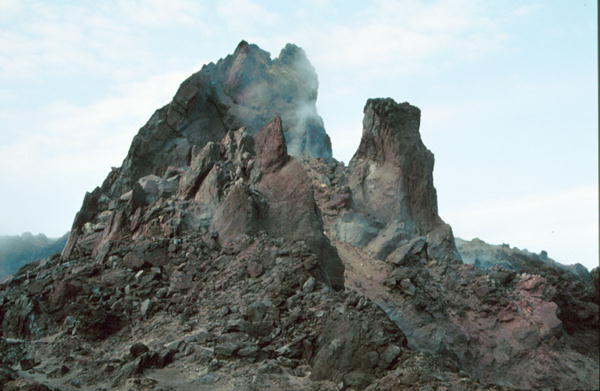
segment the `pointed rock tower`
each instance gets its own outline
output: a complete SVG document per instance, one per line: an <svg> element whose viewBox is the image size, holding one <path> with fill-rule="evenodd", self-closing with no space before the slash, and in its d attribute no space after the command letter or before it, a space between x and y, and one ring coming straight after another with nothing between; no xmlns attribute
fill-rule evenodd
<svg viewBox="0 0 600 391"><path fill-rule="evenodd" d="M420 119L420 109L405 102L400 104L388 99L369 99L364 108L363 131L360 145L349 164L348 175L348 185L352 195L352 209L336 222L336 232L338 239L366 249L376 257L398 263L406 251L404 247L420 236L426 242L429 253L439 259L456 262L461 259L455 247L452 230L438 215L436 191L433 184L434 155L424 146L419 133Z"/></svg>

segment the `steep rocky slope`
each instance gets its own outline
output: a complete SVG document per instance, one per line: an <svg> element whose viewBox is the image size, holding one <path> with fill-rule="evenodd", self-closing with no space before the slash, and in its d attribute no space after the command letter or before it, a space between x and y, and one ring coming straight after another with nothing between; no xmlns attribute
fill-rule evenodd
<svg viewBox="0 0 600 391"><path fill-rule="evenodd" d="M587 390L598 389L598 294L591 281L544 269L478 268L462 262L451 229L438 215L433 176L433 155L422 143L419 132L420 112L416 107L388 99L371 99L366 103L361 145L348 166L331 159L329 142L315 109L316 77L302 50L289 44L275 60L255 46L242 41L233 55L207 66L184 82L171 103L155 113L135 138L122 167L111 172L101 187L86 195L63 254L27 266L0 287L1 348L0 383L6 389L121 390L471 390L538 389Z"/></svg>

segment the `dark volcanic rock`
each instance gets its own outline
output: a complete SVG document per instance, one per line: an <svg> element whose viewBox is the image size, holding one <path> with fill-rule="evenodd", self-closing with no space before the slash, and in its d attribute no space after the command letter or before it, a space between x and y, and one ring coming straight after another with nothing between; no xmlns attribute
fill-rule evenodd
<svg viewBox="0 0 600 391"><path fill-rule="evenodd" d="M585 308L592 303L581 297L561 305L556 292L577 292L573 285L559 286L567 280L556 280L556 286L539 275L522 274L503 284L488 274L473 267L437 259L420 250L421 244L418 240L408 245L399 264L383 263L360 253L339 247L346 267L353 275L346 280L347 285L368 296L381 306L405 335L410 348L453 359L460 368L481 381L523 389L541 389L551 387L568 390L593 389L597 386L598 369L597 353L581 345L582 340L589 346L598 347L596 309L590 307L588 320L579 319L579 328L571 331L562 311L577 308L578 301Z"/></svg>
<svg viewBox="0 0 600 391"><path fill-rule="evenodd" d="M572 273L554 268L527 267L518 270L545 276L508 274L494 269L488 274L461 264L450 227L439 218L432 178L433 156L422 143L418 131L420 111L407 103L397 104L390 99L373 99L366 103L362 142L347 170L339 172L333 165L310 163L310 170L323 214L328 216L326 227L337 240L336 245L347 270L346 282L348 287L364 294L380 305L405 335L411 348L452 359L464 370L483 381L520 388L539 388L555 386L575 390L595 387L598 370L597 356L579 342L596 347L599 339L591 333L597 324L597 307L593 302L589 284ZM334 194L342 192L346 184L351 191L351 202L340 208L330 207ZM514 259L512 263L531 266L530 262ZM364 379L355 373L354 379Z"/></svg>
<svg viewBox="0 0 600 391"><path fill-rule="evenodd" d="M579 268L567 271L551 263L544 252L538 256L513 251L499 262L490 258L482 269L460 262L451 228L438 215L433 176L433 154L423 145L419 133L420 110L406 103L398 104L390 99L372 99L366 103L362 143L348 167L331 159L330 144L315 109L317 78L302 50L289 44L277 58L243 41L232 55L186 79L170 104L156 112L135 138L122 167L112 170L101 187L86 195L63 255L27 265L0 285L0 389L102 389L161 390L206 388L228 390L462 390L555 389L574 390L598 389L598 268L589 275Z"/></svg>
<svg viewBox="0 0 600 391"><path fill-rule="evenodd" d="M356 377L357 372L364 375L366 384L361 384L361 389L370 383L375 377L391 367L396 361L401 352L401 347L405 342L404 337L394 325L387 320L376 328L365 327L361 318L353 318L345 314L332 314L326 323L323 335L317 342L316 352L313 361L314 370L312 376L316 379L327 379L342 380L344 375L355 374L350 377ZM374 312L371 317L376 317L374 308L367 307L362 309L363 315L368 319L368 313Z"/></svg>
<svg viewBox="0 0 600 391"><path fill-rule="evenodd" d="M144 344L139 342L134 344L130 347L130 353L133 358L136 358L142 354L148 352L149 348Z"/></svg>
<svg viewBox="0 0 600 391"><path fill-rule="evenodd" d="M225 151L214 143L221 141L230 130L244 127L248 135L254 135L276 115L286 143L277 142L285 155L331 158L331 144L315 107L318 86L317 77L303 50L294 45L287 45L276 59L271 60L269 54L256 46L242 41L233 54L213 64L209 64L183 82L170 104L156 111L135 137L123 165L110 173L101 187L86 195L82 207L73 224L73 229L63 253L66 257L78 254L100 256L112 241L121 239L126 225L140 225L134 213L169 194L165 189L179 186L178 193L187 199L195 198L203 204L191 205L193 217L187 217L182 213L181 220L170 228L176 232L181 224L196 227L207 223L222 198L228 172L215 165ZM247 170L247 157L239 169ZM181 181L177 186L177 176L184 171ZM241 145L235 145L238 151L244 150ZM282 130L281 120L287 125ZM126 205L125 211L117 206ZM271 154L264 153L263 159ZM246 152L253 152L251 146ZM202 184L204 189L198 192Z"/></svg>
<svg viewBox="0 0 600 391"><path fill-rule="evenodd" d="M255 233L262 229L263 225L261 221L261 210L266 209L263 201L257 194L253 193L249 186L240 183L234 185L222 203L216 210L212 226L212 230L219 233L220 237L225 240L234 238L244 234L250 234Z"/></svg>
<svg viewBox="0 0 600 391"><path fill-rule="evenodd" d="M229 130L244 126L252 136L277 114L281 116L286 125L285 138L291 155L331 158L331 145L315 106L318 84L316 74L302 49L289 44L282 50L278 58L271 60L270 55L256 46L242 41L233 54L217 62L209 64L183 82L170 104L156 111L135 137L122 166L110 173L102 186L102 191L96 190L88 195L73 226L75 231L81 230L83 224L91 219L96 212L102 193L116 198L131 190L140 178L152 174L162 177L170 167L184 167L189 165L193 147L202 147L209 142L221 140ZM71 254L72 240L64 253Z"/></svg>
<svg viewBox="0 0 600 391"><path fill-rule="evenodd" d="M404 221L404 230L408 237L429 232L441 222L437 214L437 199L433 181L434 156L422 143L419 132L420 118L420 109L407 103L398 104L391 99L369 99L364 109L363 133L360 145L349 165L350 170L349 181L355 207L367 215L385 224L396 219Z"/></svg>
<svg viewBox="0 0 600 391"><path fill-rule="evenodd" d="M554 289L549 297L559 308L557 315L564 324L565 330L572 335L576 335L582 330L596 328L600 319L598 297L591 280L593 276L580 264L568 266L563 265L553 260L544 252L537 254L504 245L497 246L488 244L479 239L468 241L457 239L457 246L465 262L481 269L489 271L489 275L503 282L510 278L517 272L543 276Z"/></svg>
<svg viewBox="0 0 600 391"><path fill-rule="evenodd" d="M0 367L0 387L4 386L7 382L13 380L18 376L16 372L10 369L11 368Z"/></svg>
<svg viewBox="0 0 600 391"><path fill-rule="evenodd" d="M311 181L301 163L287 155L282 129L281 119L277 117L260 131L256 138L257 159L260 163L262 177L252 188L241 184L235 184L224 202L217 210L212 227L220 232L220 236L230 240L241 234L249 234L263 230L276 237L283 237L295 240L304 240L307 244L318 256L319 268L313 271L319 279L336 289L343 289L343 266L336 251L323 233L323 224L314 199Z"/></svg>
<svg viewBox="0 0 600 391"><path fill-rule="evenodd" d="M336 289L343 289L343 265L336 251L331 245L328 238L323 234L323 224L313 194L311 181L306 171L301 163L294 159L289 160L283 140L280 119L276 118L258 134L257 139L258 158L265 173L255 188L268 199L264 228L273 235L299 240L304 240L308 245L318 256L320 268L317 272L318 277Z"/></svg>
<svg viewBox="0 0 600 391"><path fill-rule="evenodd" d="M163 178L150 174L139 179L130 195L114 199L94 207L91 220L84 224L72 249L80 254L90 254L102 263L114 242L135 239L121 261L124 266L135 271L155 266L165 266L168 261L168 237L186 232L211 232L216 244L225 244L243 235L254 235L263 231L275 237L304 241L317 257L315 265L310 266L314 276L334 289L343 289L344 268L336 251L323 232L323 222L314 198L312 183L302 163L288 155L281 117L277 116L256 135L256 141L244 128L229 132L218 142L209 142L202 148L192 148L191 165L166 172ZM177 188L163 197L160 190L166 182L177 183ZM260 274L264 268L259 265L247 269L254 275ZM106 193L85 198L110 198Z"/></svg>
<svg viewBox="0 0 600 391"><path fill-rule="evenodd" d="M39 363L32 359L28 358L26 359L22 359L19 364L22 370L26 371L31 369L38 365L39 365Z"/></svg>
<svg viewBox="0 0 600 391"><path fill-rule="evenodd" d="M436 258L444 258L449 261L460 260L460 256L456 250L451 228L442 221L437 212L437 200L436 191L433 185L433 172L434 156L422 143L419 131L420 119L420 109L407 103L398 104L390 98L386 99L369 99L364 109L363 132L360 146L350 162L347 177L348 185L352 193L352 204L351 211L336 223L337 238L365 248L377 258L385 259L400 246L418 236L426 236L428 244L428 251L437 253Z"/></svg>
<svg viewBox="0 0 600 391"><path fill-rule="evenodd" d="M123 323L122 319L116 314L106 309L100 308L95 309L87 309L82 311L78 320L79 322L77 329L78 333L90 340L101 340L105 339L116 332L122 327Z"/></svg>

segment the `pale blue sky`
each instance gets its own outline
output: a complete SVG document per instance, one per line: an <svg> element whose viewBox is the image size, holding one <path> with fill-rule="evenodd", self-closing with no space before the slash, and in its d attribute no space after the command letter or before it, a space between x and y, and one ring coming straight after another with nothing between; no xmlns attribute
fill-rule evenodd
<svg viewBox="0 0 600 391"><path fill-rule="evenodd" d="M101 183L111 167L120 165L133 136L155 109L169 101L181 81L203 65L231 53L242 38L257 44L276 56L287 41L303 46L321 79L317 106L334 144L334 158L348 162L360 140L362 109L367 97L387 96L416 105L422 109L422 137L437 158L434 174L441 216L452 225L457 236L467 239L477 236L492 243L506 243L537 252L546 249L551 257L566 263L581 262L590 267L598 264L598 159L597 2L576 0L551 1L403 0L361 1L312 0L291 2L248 0L214 1L170 0L56 1L0 0L0 235L31 231L57 236L68 230L85 193Z"/></svg>

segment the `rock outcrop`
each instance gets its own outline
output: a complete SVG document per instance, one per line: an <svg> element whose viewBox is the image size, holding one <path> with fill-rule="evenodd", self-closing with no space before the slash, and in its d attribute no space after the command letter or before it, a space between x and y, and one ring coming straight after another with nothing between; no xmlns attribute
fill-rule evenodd
<svg viewBox="0 0 600 391"><path fill-rule="evenodd" d="M76 225L82 225L79 233L71 243L69 255L94 256L100 262L106 258L115 244L125 240L148 241L167 240L171 237L189 232L203 232L220 245L244 235L254 235L263 231L275 237L304 241L318 258L318 265L312 272L316 278L337 290L344 288L343 266L336 251L323 233L323 223L314 199L311 182L302 164L294 158L288 155L281 118L276 117L253 138L245 128L228 132L220 142L209 142L202 148L193 148L190 167L170 168L162 177L152 174L140 178L131 190L116 199L98 189L86 198L82 210L78 215ZM127 254L125 261L139 270L146 262L154 266L163 266L167 257L158 250L144 249L141 255ZM110 201L100 202L102 198Z"/></svg>
<svg viewBox="0 0 600 391"><path fill-rule="evenodd" d="M338 239L365 249L379 259L389 259L397 262L404 252L401 248L417 237L423 237L428 242L428 251L449 261L460 261L460 256L456 250L451 228L438 216L436 191L433 184L434 155L424 146L419 133L420 109L407 103L399 104L389 99L369 99L364 108L363 131L361 142L348 167L347 182L352 195L352 207L336 223L336 232Z"/></svg>
<svg viewBox="0 0 600 391"><path fill-rule="evenodd" d="M408 346L416 350L453 358L463 370L482 381L522 389L541 389L551 387L574 390L597 388L597 356L593 349L598 346L598 337L591 334L596 331L598 309L591 296L586 295L564 302L559 296L574 287L567 285L561 293L561 280L553 281L539 275L497 272L487 273L472 266L438 260L428 255L422 245L416 241L401 264L392 264L371 258L362 251L348 245L337 245L347 271L346 286L367 296L379 305L405 334ZM574 323L565 318L563 310L582 309L579 328L571 328ZM591 349L580 344L586 340Z"/></svg>
<svg viewBox="0 0 600 391"><path fill-rule="evenodd" d="M349 185L353 194L354 207L370 217L385 225L397 219L404 223L404 235L400 240L427 233L442 222L437 213L437 197L433 182L434 155L423 144L419 131L421 113L418 108L407 103L398 104L390 98L386 99L369 99L364 108L363 131L360 144L349 165Z"/></svg>
<svg viewBox="0 0 600 391"><path fill-rule="evenodd" d="M70 255L85 223L102 208L102 204L118 198L132 190L140 179L148 175L165 176L170 168L187 167L193 158L193 151L200 149L210 142L219 142L229 130L245 127L249 135L254 135L277 114L286 125L284 134L289 153L294 156L306 156L331 159L331 143L315 107L318 84L317 75L302 49L289 43L273 61L269 53L242 40L233 54L217 62L206 65L201 70L184 81L169 104L156 111L135 137L128 153L121 167L113 170L106 179L100 189L90 193L73 225L73 231L64 251L65 256Z"/></svg>
<svg viewBox="0 0 600 391"><path fill-rule="evenodd" d="M307 161L327 228L344 262L348 288L361 293L379 305L405 334L408 346L416 350L453 358L463 370L484 381L518 388L535 389L557 386L561 389L585 389L595 387L597 382L584 380L598 377L596 353L579 342L585 340L588 346L598 347L598 338L592 334L598 323L598 309L593 288L589 280L543 262L513 257L509 269L496 268L481 270L462 264L451 229L437 214L437 200L432 178L433 156L422 143L418 131L420 111L407 103L399 104L390 99L374 99L366 102L362 142L348 167Z"/></svg>
<svg viewBox="0 0 600 391"><path fill-rule="evenodd" d="M451 228L439 217L433 178L434 155L424 146L419 133L420 111L416 107L388 99L371 99L366 103L361 144L348 167L332 159L329 141L314 107L318 79L301 49L289 44L274 61L260 48L242 41L233 55L207 66L184 82L171 103L156 112L135 138L122 166L110 172L103 185L86 195L63 254L27 265L0 284L0 389L239 390L462 390L466 391L532 389L589 390L598 389L598 268L589 274L556 266L543 254L460 244L466 263L461 262Z"/></svg>
<svg viewBox="0 0 600 391"><path fill-rule="evenodd" d="M487 270L489 275L500 280L509 279L518 274L536 275L543 276L548 283L553 286L552 300L558 307L557 316L562 322L566 332L570 335L577 335L580 331L594 329L600 320L598 312L598 291L594 289L591 273L583 266L579 264L571 265L563 265L555 261L544 251L537 254L511 247L506 244L497 246L486 243L479 239L468 241L456 238L457 248L463 257L464 263L471 264L480 269Z"/></svg>

